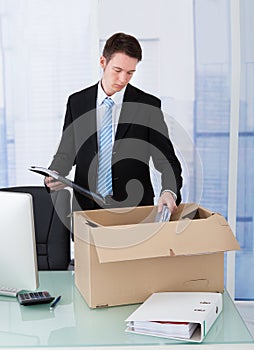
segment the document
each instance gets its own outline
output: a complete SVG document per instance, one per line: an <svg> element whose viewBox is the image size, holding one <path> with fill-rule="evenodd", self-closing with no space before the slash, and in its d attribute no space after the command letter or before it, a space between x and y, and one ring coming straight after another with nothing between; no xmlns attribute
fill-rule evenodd
<svg viewBox="0 0 254 350"><path fill-rule="evenodd" d="M104 200L101 196L82 187L78 185L72 181L49 169L42 167L36 166L32 166L27 170L40 174L44 176L49 176L55 179L56 180L61 182L67 186L74 189L81 194L88 198L96 201L100 204L104 205L106 204Z"/></svg>
<svg viewBox="0 0 254 350"><path fill-rule="evenodd" d="M152 321L134 321L128 326L138 333L143 333L147 335L155 335L169 338L170 337L176 337L188 339L190 338L197 327L197 323L181 322L172 322Z"/></svg>
<svg viewBox="0 0 254 350"><path fill-rule="evenodd" d="M126 319L127 327L126 332L169 338L194 342L202 342L208 332L223 309L222 297L222 293L184 292L160 292L153 294Z"/></svg>

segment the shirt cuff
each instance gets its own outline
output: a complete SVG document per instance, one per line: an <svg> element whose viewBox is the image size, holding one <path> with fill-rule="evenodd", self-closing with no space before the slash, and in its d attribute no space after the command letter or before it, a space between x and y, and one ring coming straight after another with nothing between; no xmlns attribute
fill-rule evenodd
<svg viewBox="0 0 254 350"><path fill-rule="evenodd" d="M166 192L172 193L171 194L176 202L177 196L173 191L169 190L165 189L167 190L163 190L161 193L161 195Z"/></svg>

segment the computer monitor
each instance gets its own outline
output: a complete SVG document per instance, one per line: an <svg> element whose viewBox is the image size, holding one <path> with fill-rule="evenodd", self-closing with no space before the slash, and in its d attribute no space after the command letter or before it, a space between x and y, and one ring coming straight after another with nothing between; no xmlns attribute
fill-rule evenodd
<svg viewBox="0 0 254 350"><path fill-rule="evenodd" d="M32 291L38 288L38 274L36 248L34 224L33 207L32 196L27 193L17 193L0 191L0 269L0 287L11 288L19 290L30 290Z"/></svg>

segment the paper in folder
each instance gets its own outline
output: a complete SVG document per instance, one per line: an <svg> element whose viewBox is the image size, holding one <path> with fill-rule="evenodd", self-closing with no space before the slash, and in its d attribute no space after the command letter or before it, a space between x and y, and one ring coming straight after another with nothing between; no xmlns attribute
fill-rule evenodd
<svg viewBox="0 0 254 350"><path fill-rule="evenodd" d="M134 333L161 337L187 341L196 342L202 342L208 332L223 309L222 297L222 293L184 292L161 292L153 294L126 319L127 325L126 331Z"/></svg>

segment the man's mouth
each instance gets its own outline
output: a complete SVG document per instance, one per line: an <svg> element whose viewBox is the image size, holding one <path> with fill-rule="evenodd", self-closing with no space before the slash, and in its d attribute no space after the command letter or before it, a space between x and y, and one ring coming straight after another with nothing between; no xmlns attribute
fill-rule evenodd
<svg viewBox="0 0 254 350"><path fill-rule="evenodd" d="M115 87L119 89L121 89L125 86L123 85L115 84Z"/></svg>

